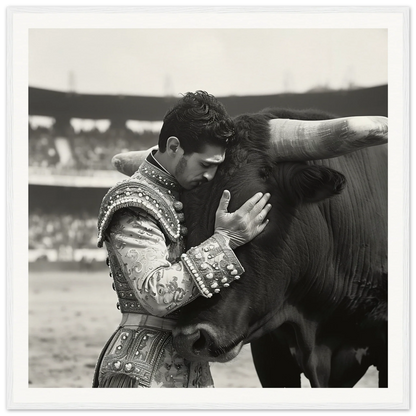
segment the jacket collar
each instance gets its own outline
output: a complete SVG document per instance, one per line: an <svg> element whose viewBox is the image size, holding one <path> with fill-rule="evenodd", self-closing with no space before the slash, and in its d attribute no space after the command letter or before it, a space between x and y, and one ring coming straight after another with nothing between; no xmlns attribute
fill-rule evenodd
<svg viewBox="0 0 416 416"><path fill-rule="evenodd" d="M149 155L139 168L138 171L131 177L133 178L139 173L145 177L151 182L158 186L162 187L171 192L178 194L182 192L182 188L174 177L159 165L156 164L152 155Z"/></svg>

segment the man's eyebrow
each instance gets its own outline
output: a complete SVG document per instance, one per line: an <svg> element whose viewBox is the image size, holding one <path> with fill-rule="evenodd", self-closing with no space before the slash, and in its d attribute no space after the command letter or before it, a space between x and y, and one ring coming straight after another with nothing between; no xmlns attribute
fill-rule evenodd
<svg viewBox="0 0 416 416"><path fill-rule="evenodd" d="M220 159L222 160L214 161L203 160L202 163L210 165L218 165L222 163L223 163L224 159Z"/></svg>
<svg viewBox="0 0 416 416"><path fill-rule="evenodd" d="M201 160L201 163L204 165L213 166L222 165L220 164L224 162L224 159L220 159L222 160L214 160L216 161L210 160L211 161L207 160Z"/></svg>
<svg viewBox="0 0 416 416"><path fill-rule="evenodd" d="M224 156L222 156L220 160L206 160L202 159L201 162L202 163L207 164L218 165L224 162L225 158L225 154Z"/></svg>

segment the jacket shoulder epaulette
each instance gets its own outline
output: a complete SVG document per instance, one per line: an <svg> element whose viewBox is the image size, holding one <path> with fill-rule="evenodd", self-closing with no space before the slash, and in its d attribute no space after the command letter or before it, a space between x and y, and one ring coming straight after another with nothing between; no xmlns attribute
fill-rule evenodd
<svg viewBox="0 0 416 416"><path fill-rule="evenodd" d="M180 223L178 217L175 212L161 193L147 185L141 181L133 178L130 178L117 184L109 190L103 199L100 208L98 219L98 247L102 247L105 232L115 212L121 208L130 207L135 207L140 208L157 220L165 234L173 241L177 240L180 235Z"/></svg>

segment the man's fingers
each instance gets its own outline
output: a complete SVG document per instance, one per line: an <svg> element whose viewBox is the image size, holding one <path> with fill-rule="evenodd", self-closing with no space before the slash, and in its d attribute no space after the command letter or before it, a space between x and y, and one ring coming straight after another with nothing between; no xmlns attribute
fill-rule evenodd
<svg viewBox="0 0 416 416"><path fill-rule="evenodd" d="M236 212L238 212L244 215L247 213L251 212L259 201L264 197L263 193L259 192L245 202ZM263 208L264 204L263 206L260 208ZM258 212L262 210L260 209Z"/></svg>
<svg viewBox="0 0 416 416"><path fill-rule="evenodd" d="M269 223L270 221L268 218L267 220L263 222L263 223L258 226L258 232L259 230L258 234L260 234L266 227Z"/></svg>
<svg viewBox="0 0 416 416"><path fill-rule="evenodd" d="M271 194L267 193L263 195L253 207L250 212L250 217L254 219L255 218L260 214L265 207L267 203L270 198L270 195Z"/></svg>
<svg viewBox="0 0 416 416"><path fill-rule="evenodd" d="M231 195L229 191L228 190L224 190L219 203L217 210L217 212L228 212L228 206L230 201Z"/></svg>
<svg viewBox="0 0 416 416"><path fill-rule="evenodd" d="M271 209L271 204L267 204L255 218L261 223L265 220L267 215Z"/></svg>

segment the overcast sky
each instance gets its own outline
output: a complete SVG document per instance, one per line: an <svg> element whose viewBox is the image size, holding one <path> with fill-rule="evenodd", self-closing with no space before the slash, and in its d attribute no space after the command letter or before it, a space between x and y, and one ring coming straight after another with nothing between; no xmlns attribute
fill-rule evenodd
<svg viewBox="0 0 416 416"><path fill-rule="evenodd" d="M387 84L387 30L371 29L147 29L31 29L29 36L29 86L65 91L73 90L79 93L140 95L161 96L168 94L175 95L199 89L203 89L217 96L267 94L286 92L304 92L316 86L325 86L336 89L346 88L351 84L364 87Z"/></svg>

